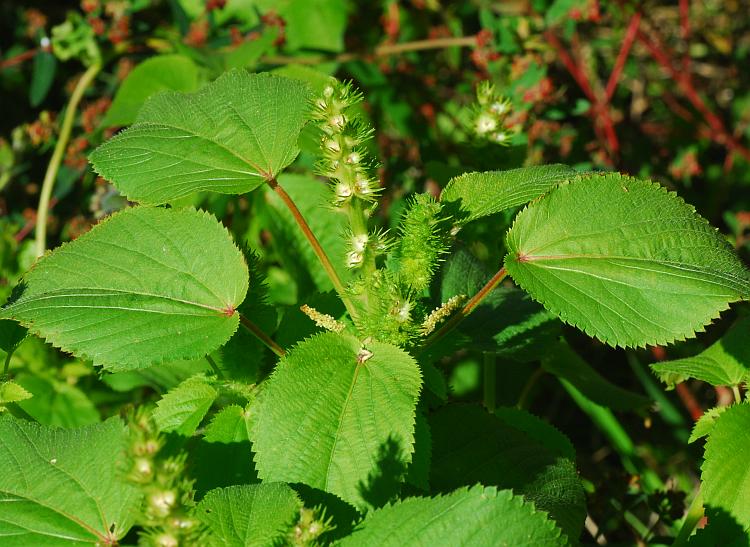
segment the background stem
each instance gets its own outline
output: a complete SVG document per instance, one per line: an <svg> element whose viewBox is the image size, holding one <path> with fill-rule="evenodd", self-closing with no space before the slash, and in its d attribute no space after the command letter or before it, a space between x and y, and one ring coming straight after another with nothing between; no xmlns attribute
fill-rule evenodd
<svg viewBox="0 0 750 547"><path fill-rule="evenodd" d="M69 140L78 105L86 89L91 83L101 68L100 62L94 62L85 72L76 85L68 102L59 135L43 181L37 213L36 232L36 257L41 257L46 249L46 236L47 220L50 199L61 161Z"/></svg>

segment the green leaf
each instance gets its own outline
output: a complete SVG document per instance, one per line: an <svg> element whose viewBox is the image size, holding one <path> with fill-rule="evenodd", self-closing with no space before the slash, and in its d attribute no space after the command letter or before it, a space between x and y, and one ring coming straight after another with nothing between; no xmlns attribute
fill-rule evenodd
<svg viewBox="0 0 750 547"><path fill-rule="evenodd" d="M126 437L125 429L119 419L111 419L104 423L73 430L44 427L7 416L0 418L0 494L0 502L3 508L0 520L0 543L7 547L35 545L51 546L81 544L111 545L124 536L132 524L132 519L139 504L139 492L120 479L117 472Z"/></svg>
<svg viewBox="0 0 750 547"><path fill-rule="evenodd" d="M451 179L442 192L440 199L444 205L452 204L458 209L457 220L463 223L494 214L510 208L523 205L541 196L560 183L574 177L577 172L570 167L560 164L542 165L501 171L479 172L467 173Z"/></svg>
<svg viewBox="0 0 750 547"><path fill-rule="evenodd" d="M698 355L687 358L656 363L651 365L652 370L671 390L677 384L689 378L694 378L718 386L736 386L750 379L750 346L747 342L747 337L750 332L750 316L741 319L720 339Z"/></svg>
<svg viewBox="0 0 750 547"><path fill-rule="evenodd" d="M4 319L0 319L0 350L11 354L25 338L27 334L27 329L15 321Z"/></svg>
<svg viewBox="0 0 750 547"><path fill-rule="evenodd" d="M53 378L47 378L27 373L21 373L16 376L16 382L34 396L18 403L19 408L43 425L71 428L94 424L101 421L99 413L91 400L86 393L76 386Z"/></svg>
<svg viewBox="0 0 750 547"><path fill-rule="evenodd" d="M300 81L267 74L249 74L241 69L226 73L193 94L166 92L150 98L141 109L135 124L95 150L89 157L96 171L114 184L128 199L150 204L166 203L201 191L210 191L228 194L243 194L276 177L298 155L297 138L306 120L309 98L308 87Z"/></svg>
<svg viewBox="0 0 750 547"><path fill-rule="evenodd" d="M504 422L475 405L449 405L435 412L430 418L433 446L430 485L434 490L445 492L466 484L480 483L504 488L508 488L534 502L537 507L548 512L570 537L579 537L586 515L584 491L573 462L564 455L556 443L541 442L522 431Z"/></svg>
<svg viewBox="0 0 750 547"><path fill-rule="evenodd" d="M14 303L0 311L0 318L14 318L56 346L112 370L130 370L169 360L189 359L203 356L228 340L238 326L238 315L234 310L242 301L247 290L248 270L242 255L223 226L207 213L191 210L180 211L139 207L117 213L71 243L65 244L40 260L25 277L26 288Z"/></svg>
<svg viewBox="0 0 750 547"><path fill-rule="evenodd" d="M705 506L714 510L720 510L728 514L745 530L750 529L750 468L747 457L750 452L750 403L732 405L717 420L708 438L705 450L705 459L702 469L702 490Z"/></svg>
<svg viewBox="0 0 750 547"><path fill-rule="evenodd" d="M347 3L343 0L288 0L288 4L279 10L286 23L285 33L286 37L286 45L291 49L309 49L336 52L342 51L344 47L344 33L347 21Z"/></svg>
<svg viewBox="0 0 750 547"><path fill-rule="evenodd" d="M224 408L215 415L205 430L205 438L207 442L229 443L249 441L249 428L250 424L248 412L238 405L229 405Z"/></svg>
<svg viewBox="0 0 750 547"><path fill-rule="evenodd" d="M415 409L421 385L419 368L413 358L393 345L377 342L368 343L365 348L354 337L324 332L303 341L282 359L261 394L252 433L258 474L265 481L299 482L330 492L359 507L373 505L392 494L388 480L398 480L410 462L413 450ZM390 476L380 476L387 471Z"/></svg>
<svg viewBox="0 0 750 547"><path fill-rule="evenodd" d="M523 432L536 441L543 445L553 453L568 459L573 463L576 459L576 454L574 446L568 437L551 424L536 416L524 410L513 407L500 407L495 410L494 415L506 425Z"/></svg>
<svg viewBox="0 0 750 547"><path fill-rule="evenodd" d="M157 406L153 413L153 418L159 429L165 432L175 432L183 436L192 436L216 398L218 394L204 376L196 376L186 380L170 391L161 399L157 402Z"/></svg>
<svg viewBox="0 0 750 547"><path fill-rule="evenodd" d="M717 420L728 407L724 406L720 407L714 407L704 412L695 424L687 443L692 443L700 439L709 435L713 429Z"/></svg>
<svg viewBox="0 0 750 547"><path fill-rule="evenodd" d="M192 360L185 360L168 362L142 369L111 373L103 373L101 377L102 381L115 391L126 392L141 387L147 387L159 393L164 393L188 378L202 372L208 372L210 366L205 357Z"/></svg>
<svg viewBox="0 0 750 547"><path fill-rule="evenodd" d="M561 379L566 380L592 401L603 406L616 410L631 410L644 407L649 404L649 399L639 394L624 389L612 383L601 375L583 359L565 342L560 342L542 358L542 368L547 372Z"/></svg>
<svg viewBox="0 0 750 547"><path fill-rule="evenodd" d="M181 55L157 55L146 60L135 67L128 75L119 87L102 123L103 127L130 125L136 120L138 112L148 98L156 93L169 90L183 92L190 92L196 90L199 84L199 74L197 65L188 57Z"/></svg>
<svg viewBox="0 0 750 547"><path fill-rule="evenodd" d="M514 495L512 491L477 485L470 488L462 488L450 494L433 498L410 498L374 511L357 527L354 533L341 542L342 547L380 547L414 545L462 545L563 546L568 544L567 539L555 525L543 512L536 511L533 505Z"/></svg>
<svg viewBox="0 0 750 547"><path fill-rule="evenodd" d="M57 66L57 60L54 54L43 50L39 50L34 57L32 77L31 83L29 89L29 98L31 106L35 108L40 105L47 95L54 80Z"/></svg>
<svg viewBox="0 0 750 547"><path fill-rule="evenodd" d="M209 545L232 547L263 547L282 543L285 537L296 521L302 504L296 493L288 485L281 483L265 483L259 484L233 486L213 490L208 493L195 509L196 516L207 525L212 535Z"/></svg>
<svg viewBox="0 0 750 547"><path fill-rule="evenodd" d="M0 382L0 413L5 410L4 405L28 399L33 395L17 383L13 381Z"/></svg>
<svg viewBox="0 0 750 547"><path fill-rule="evenodd" d="M406 480L410 484L426 492L430 491L429 480L429 475L431 463L432 442L429 424L423 412L417 411L415 418L415 432L414 451Z"/></svg>
<svg viewBox="0 0 750 547"><path fill-rule="evenodd" d="M245 41L225 54L223 60L224 69L229 70L235 68L246 68L255 66L263 55L274 49L274 43L278 36L278 29L274 27L265 27L263 34L259 37L251 41Z"/></svg>
<svg viewBox="0 0 750 547"><path fill-rule="evenodd" d="M613 346L662 345L693 336L731 303L750 295L750 279L747 271L725 239L681 199L654 183L616 174L581 177L558 187L520 212L507 236L506 268L515 281L548 309L568 323Z"/></svg>

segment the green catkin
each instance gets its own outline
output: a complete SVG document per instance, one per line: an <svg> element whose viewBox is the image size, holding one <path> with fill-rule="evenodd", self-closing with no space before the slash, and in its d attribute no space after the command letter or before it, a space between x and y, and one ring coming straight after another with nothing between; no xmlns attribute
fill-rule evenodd
<svg viewBox="0 0 750 547"><path fill-rule="evenodd" d="M412 200L402 220L400 227L401 237L396 254L398 271L402 283L416 293L420 293L427 288L436 270L438 264L448 247L448 235L449 227L442 213L441 204L437 202L427 194L418 194Z"/></svg>

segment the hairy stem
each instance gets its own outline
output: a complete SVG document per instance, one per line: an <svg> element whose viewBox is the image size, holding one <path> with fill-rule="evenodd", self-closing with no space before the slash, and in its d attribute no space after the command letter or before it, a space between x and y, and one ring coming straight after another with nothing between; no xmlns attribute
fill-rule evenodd
<svg viewBox="0 0 750 547"><path fill-rule="evenodd" d="M284 357L286 353L284 349L282 348L264 332L253 322L242 314L239 314L240 322L244 328L257 338L267 347L279 357Z"/></svg>
<svg viewBox="0 0 750 547"><path fill-rule="evenodd" d="M452 330L479 305L484 298L493 290L494 290L507 275L506 267L502 267L464 306L461 310L454 315L439 329L430 336L429 336L421 348L424 348L436 342Z"/></svg>
<svg viewBox="0 0 750 547"><path fill-rule="evenodd" d="M732 386L732 391L734 396L734 400L735 404L738 404L742 402L741 394L740 393L739 386L735 385Z"/></svg>
<svg viewBox="0 0 750 547"><path fill-rule="evenodd" d="M310 227L293 201L286 191L280 186L274 177L266 182L272 189L282 200L289 210L317 256L333 285L336 291L344 304L352 319L356 319L356 311L350 299L346 294L345 288L328 257Z"/></svg>
<svg viewBox="0 0 750 547"><path fill-rule="evenodd" d="M409 52L422 51L455 47L477 47L477 39L475 35L463 36L430 39L379 46L369 53L360 53L348 52L333 56L310 56L306 57L284 56L271 56L263 57L261 61L268 64L298 64L313 65L328 62L340 63L363 59L392 56Z"/></svg>
<svg viewBox="0 0 750 547"><path fill-rule="evenodd" d="M86 89L91 83L101 68L100 62L94 62L85 72L76 85L67 105L59 136L56 144L43 181L37 213L36 232L36 254L38 258L44 254L46 247L46 237L47 219L51 195L60 165L71 134L72 128L75 118L77 107Z"/></svg>

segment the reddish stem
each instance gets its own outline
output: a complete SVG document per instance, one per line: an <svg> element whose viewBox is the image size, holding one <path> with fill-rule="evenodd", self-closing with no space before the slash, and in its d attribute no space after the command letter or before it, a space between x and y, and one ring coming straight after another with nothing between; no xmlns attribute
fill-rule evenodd
<svg viewBox="0 0 750 547"><path fill-rule="evenodd" d="M676 385L675 389L683 404L690 414L692 419L696 422L703 414L703 410L695 397L684 381Z"/></svg>
<svg viewBox="0 0 750 547"><path fill-rule="evenodd" d="M5 69L24 62L34 57L40 50L39 48L33 48L35 49L28 50L17 55L2 61L0 61L0 69Z"/></svg>
<svg viewBox="0 0 750 547"><path fill-rule="evenodd" d="M617 86L620 77L634 41L639 27L642 16L640 12L636 12L631 18L625 33L624 39L608 81L605 92L605 96L607 101L611 100Z"/></svg>
<svg viewBox="0 0 750 547"><path fill-rule="evenodd" d="M679 9L681 32L681 36L685 43L685 52L683 58L683 69L689 78L690 70L690 63L689 40L690 32L689 9L689 0L679 0Z"/></svg>
<svg viewBox="0 0 750 547"><path fill-rule="evenodd" d="M675 82L685 96L697 111L701 114L711 130L710 139L715 142L726 147L731 152L737 152L750 162L750 150L738 143L727 130L722 120L710 109L699 95L686 73L675 68L670 57L658 42L645 35L642 31L637 30L637 39L645 46L651 55L657 62L670 76Z"/></svg>
<svg viewBox="0 0 750 547"><path fill-rule="evenodd" d="M599 139L607 143L609 150L603 148L607 154L616 153L619 148L619 143L610 114L607 100L600 100L595 93L585 73L565 49L555 34L548 30L545 34L545 38L556 51L562 63L591 103L590 114L594 122L594 129ZM613 163L612 158L608 157L609 161Z"/></svg>
<svg viewBox="0 0 750 547"><path fill-rule="evenodd" d="M33 219L28 220L24 226L16 233L14 237L16 242L20 242L35 228L37 221L37 216L35 215ZM49 208L50 212L53 209L57 202L57 198L53 197L50 201Z"/></svg>

